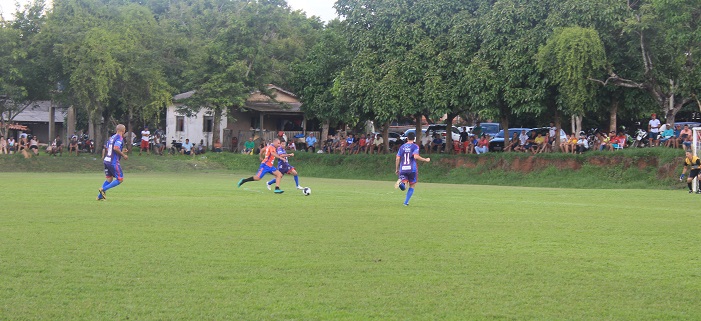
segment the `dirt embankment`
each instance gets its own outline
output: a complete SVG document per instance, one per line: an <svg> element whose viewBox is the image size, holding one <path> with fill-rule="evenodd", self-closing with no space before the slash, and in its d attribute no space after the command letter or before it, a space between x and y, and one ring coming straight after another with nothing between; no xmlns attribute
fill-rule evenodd
<svg viewBox="0 0 701 321"><path fill-rule="evenodd" d="M560 170L579 170L585 165L604 167L621 166L625 169L635 167L641 170L649 169L653 169L657 171L657 176L661 178L673 176L677 167L681 163L682 157L671 163L660 164L658 157L638 157L634 158L622 157L607 157L601 156L589 157L585 159L555 159L543 158L535 156L529 156L527 157L517 157L509 160L500 158L499 159L489 158L463 158L441 159L441 163L456 168L462 167L467 168L485 167L488 169L495 169L528 173L543 170L552 166Z"/></svg>

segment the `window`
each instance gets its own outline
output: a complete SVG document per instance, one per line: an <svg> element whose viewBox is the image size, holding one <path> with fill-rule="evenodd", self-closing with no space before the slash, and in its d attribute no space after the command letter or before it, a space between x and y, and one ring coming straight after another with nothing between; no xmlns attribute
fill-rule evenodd
<svg viewBox="0 0 701 321"><path fill-rule="evenodd" d="M203 119L203 132L212 132L213 130L213 117L211 116L204 116Z"/></svg>
<svg viewBox="0 0 701 321"><path fill-rule="evenodd" d="M176 131L180 132L183 131L184 131L184 116L176 116Z"/></svg>

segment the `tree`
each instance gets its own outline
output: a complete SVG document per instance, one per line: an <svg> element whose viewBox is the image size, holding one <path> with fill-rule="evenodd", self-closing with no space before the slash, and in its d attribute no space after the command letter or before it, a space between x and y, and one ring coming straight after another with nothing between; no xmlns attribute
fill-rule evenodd
<svg viewBox="0 0 701 321"><path fill-rule="evenodd" d="M186 101L187 108L194 111L203 108L211 109L214 115L213 141L219 140L219 125L221 117L225 116L230 108L244 108L244 102L255 89L267 94L267 85L273 83L284 86L290 75L289 67L291 63L301 59L309 37L307 33L316 20L309 20L296 13L292 13L284 1L241 2L237 11L227 15L227 23L211 41L207 46L200 57L199 69L193 72L190 86L196 90L195 94Z"/></svg>
<svg viewBox="0 0 701 321"><path fill-rule="evenodd" d="M545 42L550 29L544 22L552 6L552 1L546 0L535 1L508 0L491 3L482 3L478 14L480 26L480 46L477 56L481 68L486 67L490 70L475 71L476 76L491 77L479 79L478 83L484 84L482 97L491 99L480 99L478 114L497 117L505 130L509 127L509 116L513 114L518 115L529 113L539 115L547 110L547 92L542 84L542 76L533 61L538 45ZM553 113L557 127L561 128L558 114L556 108ZM508 144L508 135L505 135L505 144Z"/></svg>
<svg viewBox="0 0 701 321"><path fill-rule="evenodd" d="M351 110L343 105L334 93L335 81L339 78L344 67L350 64L352 57L343 33L341 21L336 20L329 23L321 33L319 40L308 52L305 59L292 65L293 76L291 82L292 88L302 102L302 109L305 113L322 121L322 132L320 138L323 142L327 138L329 126L334 125L338 122L349 122L352 118Z"/></svg>
<svg viewBox="0 0 701 321"><path fill-rule="evenodd" d="M603 45L595 29L577 27L557 29L554 34L549 38L546 45L540 47L537 57L538 68L547 76L547 81L557 88L558 96L558 105L562 106L566 113L580 117L595 103L597 86L588 79L597 77L604 69L606 65L606 57Z"/></svg>
<svg viewBox="0 0 701 321"><path fill-rule="evenodd" d="M35 101L48 97L47 83L40 80L45 76L34 43L45 22L44 9L44 2L40 0L35 0L16 12L12 21L5 21L0 19L0 75L0 135L7 136L6 125L27 108L34 105Z"/></svg>
<svg viewBox="0 0 701 321"><path fill-rule="evenodd" d="M657 103L660 110L665 114L667 122L674 123L677 112L683 107L695 101L694 97L701 91L701 71L697 60L701 52L699 41L701 34L701 26L698 22L701 18L701 1L697 0L686 1L649 0L643 1L628 2L629 17L624 21L624 32L633 35L629 44L629 49L638 48L639 56L638 72L627 72L627 75L619 76L616 65L610 66L607 79L603 80L591 79L605 85L610 84L618 86L641 89L649 93Z"/></svg>

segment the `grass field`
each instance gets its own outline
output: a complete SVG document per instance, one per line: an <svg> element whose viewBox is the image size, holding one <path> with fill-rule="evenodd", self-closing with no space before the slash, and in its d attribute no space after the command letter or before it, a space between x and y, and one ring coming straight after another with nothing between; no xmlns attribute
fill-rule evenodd
<svg viewBox="0 0 701 321"><path fill-rule="evenodd" d="M258 181L236 188L235 183L252 172L213 171L186 173L126 173L125 183L109 192L107 202L95 202L96 191L102 182L100 173L0 173L0 188L3 192L0 214L0 320L424 320L431 319L476 320L482 319L543 320L701 320L701 197L685 191L558 189L420 183L409 207L403 207L404 193L392 188L393 182L300 178L303 185L313 188L309 198L296 191L289 176L283 183L284 195L273 195Z"/></svg>

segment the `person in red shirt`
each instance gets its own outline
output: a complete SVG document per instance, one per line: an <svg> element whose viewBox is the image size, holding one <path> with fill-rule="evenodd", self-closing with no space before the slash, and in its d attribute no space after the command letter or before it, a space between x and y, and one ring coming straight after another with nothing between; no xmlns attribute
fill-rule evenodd
<svg viewBox="0 0 701 321"><path fill-rule="evenodd" d="M367 142L364 134L362 134L361 137L358 142L358 145L355 151L355 154L358 154L359 152L364 153L366 149L366 146Z"/></svg>

